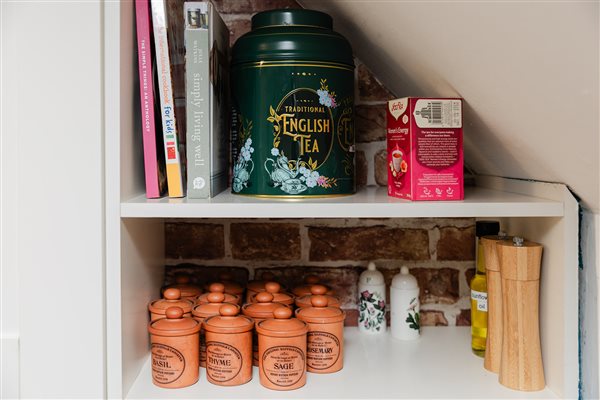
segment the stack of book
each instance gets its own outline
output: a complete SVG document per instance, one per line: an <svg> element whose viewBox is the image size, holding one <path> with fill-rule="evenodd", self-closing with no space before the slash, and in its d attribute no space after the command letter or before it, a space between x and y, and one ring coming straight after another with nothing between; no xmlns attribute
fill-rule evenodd
<svg viewBox="0 0 600 400"><path fill-rule="evenodd" d="M141 120L143 136L146 194L147 198L158 198L168 193L168 197L184 197L195 198L210 198L228 187L229 133L228 77L229 43L229 32L223 21L210 2L185 2L158 0L136 0L136 13L140 90Z"/></svg>

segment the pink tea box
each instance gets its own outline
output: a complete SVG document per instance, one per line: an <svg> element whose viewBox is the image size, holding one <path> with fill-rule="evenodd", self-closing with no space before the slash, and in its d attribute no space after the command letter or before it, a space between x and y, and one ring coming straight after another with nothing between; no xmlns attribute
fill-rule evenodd
<svg viewBox="0 0 600 400"><path fill-rule="evenodd" d="M387 145L388 195L411 200L464 200L462 98L424 98L408 97L389 101L387 113Z"/></svg>

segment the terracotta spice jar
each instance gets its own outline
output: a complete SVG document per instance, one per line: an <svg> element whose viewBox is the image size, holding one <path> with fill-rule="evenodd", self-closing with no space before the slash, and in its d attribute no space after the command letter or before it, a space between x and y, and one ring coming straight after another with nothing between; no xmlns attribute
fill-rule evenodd
<svg viewBox="0 0 600 400"><path fill-rule="evenodd" d="M307 275L305 278L305 283L302 285L296 287L292 289L292 294L297 297L301 297L306 295L310 295L312 286L320 283L319 277L315 275ZM326 294L331 295L335 295L331 287L324 285L322 285L326 287Z"/></svg>
<svg viewBox="0 0 600 400"><path fill-rule="evenodd" d="M308 372L319 373L331 373L339 371L343 368L343 356L344 346L343 329L345 317L345 312L339 308L328 306L328 297L323 295L313 295L311 298L311 307L299 308L296 312L296 317L300 320L306 322L308 326L307 347L307 368Z"/></svg>
<svg viewBox="0 0 600 400"><path fill-rule="evenodd" d="M206 367L208 381L216 385L229 386L240 385L246 383L252 379L252 331L254 327L254 321L249 317L238 315L240 308L232 304L223 304L219 310L220 315L207 318L203 324L206 337Z"/></svg>
<svg viewBox="0 0 600 400"><path fill-rule="evenodd" d="M262 279L249 281L247 285L246 296L245 302L248 303L252 302L252 298L258 293L266 290L265 285L266 283L274 281L274 274L271 272L266 272L262 274ZM285 290L282 284L282 290Z"/></svg>
<svg viewBox="0 0 600 400"><path fill-rule="evenodd" d="M179 289L181 292L181 299L188 299L194 301L196 297L203 293L202 287L191 283L191 279L189 275L185 274L178 274L175 278L175 284L170 285L165 288L165 290L172 288Z"/></svg>
<svg viewBox="0 0 600 400"><path fill-rule="evenodd" d="M207 285L206 286L207 290L213 283L221 283L224 287L224 293L232 295L237 296L238 300L238 305L242 306L242 300L244 292L244 287L238 283L234 281L230 280L230 276L227 274L222 274L221 279L217 282L213 282Z"/></svg>
<svg viewBox="0 0 600 400"><path fill-rule="evenodd" d="M233 295L225 292L225 285L221 283L212 283L208 288L209 292L199 295L195 300L195 304L198 305L205 304L209 303L208 298L209 294L216 292L224 293L225 298L224 299L224 303L230 303L234 304L241 305L241 300L239 296Z"/></svg>
<svg viewBox="0 0 600 400"><path fill-rule="evenodd" d="M208 303L196 305L192 310L192 315L194 319L200 323L203 323L205 319L219 314L219 310L222 305L227 304L224 302L225 294L221 292L212 292L207 295ZM205 334L204 329L201 329L199 338L200 344L200 351L199 358L201 367L206 367L206 355Z"/></svg>
<svg viewBox="0 0 600 400"><path fill-rule="evenodd" d="M182 308L185 317L190 317L193 305L192 300L182 299L180 290L175 288L165 289L163 293L164 298L150 302L148 306L150 312L151 322L165 317L166 310L170 307L176 306Z"/></svg>
<svg viewBox="0 0 600 400"><path fill-rule="evenodd" d="M341 304L339 300L335 297L326 293L328 292L327 287L323 285L313 285L311 288L311 292L301 297L296 298L295 305L300 308L310 307L312 297L318 295L323 295L327 297L328 301L329 307L336 307L340 308Z"/></svg>
<svg viewBox="0 0 600 400"><path fill-rule="evenodd" d="M273 302L274 297L271 293L265 292L260 292L255 297L256 303L251 303L245 304L242 308L242 314L250 317L254 320L256 324L266 319L274 317L274 310L282 306L282 304ZM253 331L253 365L258 367L258 339L256 330Z"/></svg>
<svg viewBox="0 0 600 400"><path fill-rule="evenodd" d="M294 298L293 294L282 291L281 285L276 282L267 282L265 285L265 292L272 294L274 298L273 302L279 303L285 305L292 306L294 303ZM256 302L256 295L251 300L252 303Z"/></svg>
<svg viewBox="0 0 600 400"><path fill-rule="evenodd" d="M257 324L259 347L259 371L260 383L267 388L275 390L293 390L304 386L306 382L306 357L307 335L308 328L306 323L296 318L292 318L292 309L281 306L274 311L274 318L262 321Z"/></svg>
<svg viewBox="0 0 600 400"><path fill-rule="evenodd" d="M192 385L199 380L199 338L200 324L192 318L184 316L183 308L174 306L166 309L166 317L150 323L148 328L151 338L152 380L155 385L165 388L180 388Z"/></svg>

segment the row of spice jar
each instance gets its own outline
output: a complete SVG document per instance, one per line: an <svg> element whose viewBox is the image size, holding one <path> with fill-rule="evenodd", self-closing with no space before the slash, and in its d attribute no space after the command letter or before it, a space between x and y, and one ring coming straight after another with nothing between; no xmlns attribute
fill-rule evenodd
<svg viewBox="0 0 600 400"><path fill-rule="evenodd" d="M291 390L303 386L306 381L306 372L327 373L339 371L343 365L343 327L345 314L339 307L339 302L326 286L309 284L299 294L310 292L299 297L281 290L281 285L275 282L255 281L248 286L256 291L246 298L251 301L239 308L242 293L236 294L226 293L227 285L222 283L212 283L207 294L194 293L180 283L163 291L164 298L150 303L151 322L149 328L151 336L153 382L158 386L172 388L184 387L195 383L199 377L198 365L206 368L208 381L218 385L231 386L246 383L252 378L252 365L258 366L261 385L276 390ZM180 298L182 294L194 295L193 300ZM296 318L292 318L294 303L297 307Z"/></svg>

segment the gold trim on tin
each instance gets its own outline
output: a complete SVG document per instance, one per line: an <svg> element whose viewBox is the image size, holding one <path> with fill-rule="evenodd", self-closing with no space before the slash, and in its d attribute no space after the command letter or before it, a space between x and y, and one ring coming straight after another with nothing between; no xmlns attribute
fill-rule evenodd
<svg viewBox="0 0 600 400"><path fill-rule="evenodd" d="M357 192L349 193L344 193L324 195L275 195L253 194L237 193L231 192L232 194L240 196L251 197L265 199L273 199L271 198L280 199L291 199L289 200L298 199L303 199L312 198L316 199L321 198L331 198L348 196L355 195Z"/></svg>
<svg viewBox="0 0 600 400"><path fill-rule="evenodd" d="M293 64L294 60L287 60L283 62L261 61L262 62L245 63L240 65L239 68L255 68L278 67L282 66L287 67L317 67L339 69L345 70L353 72L355 67L349 67L344 64L324 63L320 64L314 63L294 63ZM292 61L292 63L289 62Z"/></svg>
<svg viewBox="0 0 600 400"><path fill-rule="evenodd" d="M314 25L294 24L279 24L277 25L272 25L262 26L254 28L252 28L253 32L255 30L265 29L275 27L310 27L322 29L329 29L331 28L326 28L322 26ZM288 32L284 33L288 35Z"/></svg>

